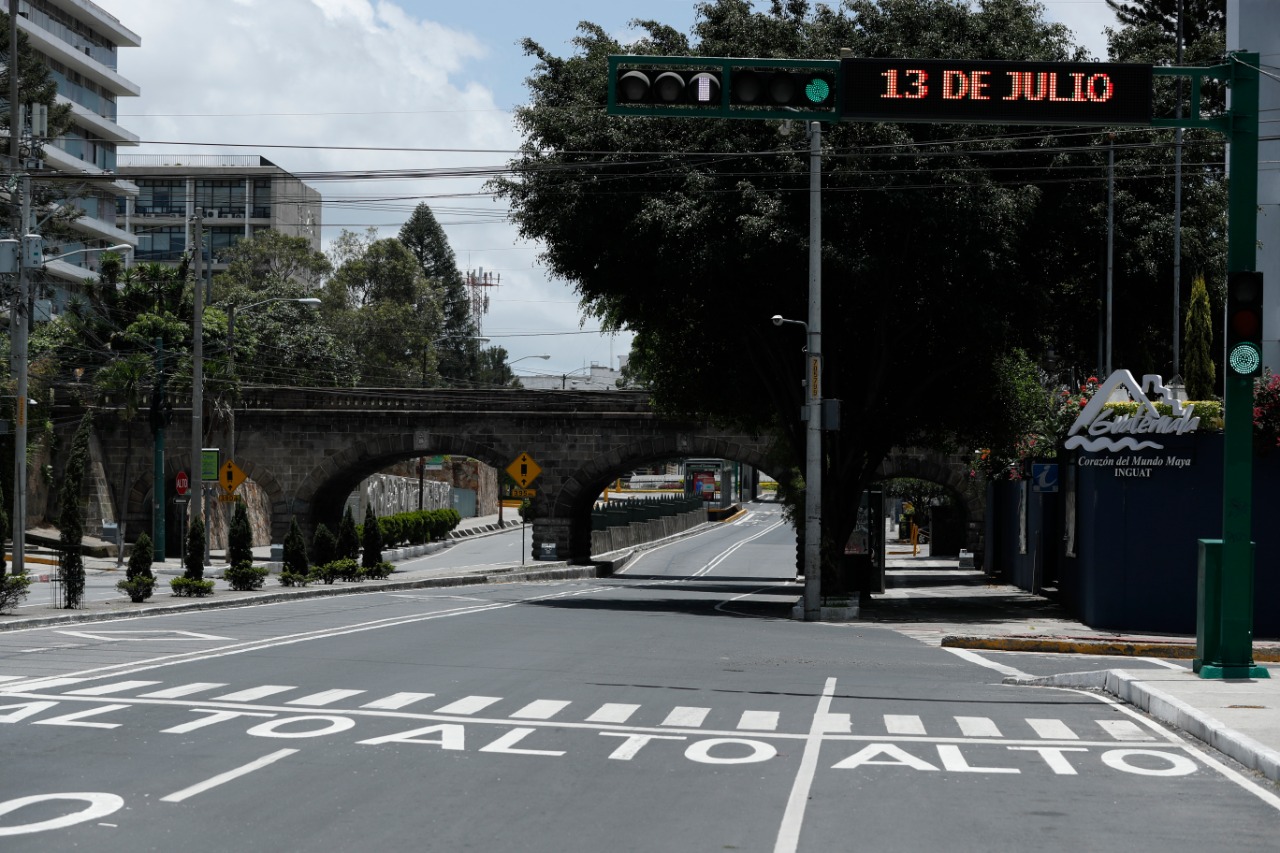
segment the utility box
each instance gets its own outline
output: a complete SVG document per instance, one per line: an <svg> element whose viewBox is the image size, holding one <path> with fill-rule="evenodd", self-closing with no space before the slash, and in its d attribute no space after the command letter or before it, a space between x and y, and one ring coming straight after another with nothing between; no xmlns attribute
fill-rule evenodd
<svg viewBox="0 0 1280 853"><path fill-rule="evenodd" d="M18 263L20 242L16 239L4 239L0 241L0 274L14 274L18 272Z"/></svg>

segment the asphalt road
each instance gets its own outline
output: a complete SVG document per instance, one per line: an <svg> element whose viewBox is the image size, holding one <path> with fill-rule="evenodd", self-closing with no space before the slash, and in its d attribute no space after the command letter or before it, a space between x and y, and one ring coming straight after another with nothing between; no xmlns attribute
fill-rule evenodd
<svg viewBox="0 0 1280 853"><path fill-rule="evenodd" d="M648 552L608 580L375 593L0 634L0 850L187 851L726 851L1274 850L1280 799L1176 734L1094 694L1000 684L1011 656L956 655L881 626L804 624L786 618L800 590L791 578L795 543L775 508L765 504L735 522ZM1082 667L1087 661L1026 657L1028 668Z"/></svg>

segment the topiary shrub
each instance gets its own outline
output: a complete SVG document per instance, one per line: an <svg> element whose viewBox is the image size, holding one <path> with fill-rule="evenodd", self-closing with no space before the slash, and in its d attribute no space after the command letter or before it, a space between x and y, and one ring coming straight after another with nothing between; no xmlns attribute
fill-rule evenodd
<svg viewBox="0 0 1280 853"><path fill-rule="evenodd" d="M232 567L252 563L253 559L252 548L252 530L244 502L237 501L234 507L233 516L228 533L228 562Z"/></svg>
<svg viewBox="0 0 1280 853"><path fill-rule="evenodd" d="M143 533L138 538L131 553L126 570L126 579L117 582L116 588L129 596L132 602L141 603L150 598L154 590L155 579L151 569L154 555L152 541L147 534Z"/></svg>
<svg viewBox="0 0 1280 853"><path fill-rule="evenodd" d="M201 517L197 514L193 519L188 531L186 551L184 558L184 578L195 581L202 581L204 570L205 528Z"/></svg>
<svg viewBox="0 0 1280 853"><path fill-rule="evenodd" d="M193 579L184 576L171 579L170 584L173 595L181 597L205 597L213 592L214 584L212 580Z"/></svg>
<svg viewBox="0 0 1280 853"><path fill-rule="evenodd" d="M355 560L360 557L360 539L351 509L347 507L339 527L337 538L337 550L334 559L349 558Z"/></svg>
<svg viewBox="0 0 1280 853"><path fill-rule="evenodd" d="M319 567L323 567L338 558L338 540L334 533L321 522L317 527L313 538L311 550L311 559L313 564Z"/></svg>
<svg viewBox="0 0 1280 853"><path fill-rule="evenodd" d="M366 506L366 513L362 530L362 539L361 566L366 568L375 566L382 561L382 541L381 530L371 504Z"/></svg>
<svg viewBox="0 0 1280 853"><path fill-rule="evenodd" d="M295 516L291 521L290 529L283 542L283 571L291 574L307 576L309 569L309 565L305 543Z"/></svg>
<svg viewBox="0 0 1280 853"><path fill-rule="evenodd" d="M282 586L291 587L306 587L313 577L308 573L304 573L300 574L283 570L279 577L279 580Z"/></svg>
<svg viewBox="0 0 1280 853"><path fill-rule="evenodd" d="M267 568L253 566L251 562L243 561L228 568L224 573L224 578L233 590L240 591L249 591L261 589L269 572Z"/></svg>

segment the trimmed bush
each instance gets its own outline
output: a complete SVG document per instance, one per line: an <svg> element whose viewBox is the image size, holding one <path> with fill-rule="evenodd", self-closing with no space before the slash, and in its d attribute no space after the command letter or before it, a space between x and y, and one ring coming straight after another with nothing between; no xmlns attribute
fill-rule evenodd
<svg viewBox="0 0 1280 853"><path fill-rule="evenodd" d="M27 594L30 578L24 573L11 573L0 577L0 613L16 606Z"/></svg>
<svg viewBox="0 0 1280 853"><path fill-rule="evenodd" d="M362 530L362 539L361 566L366 568L375 566L382 561L382 539L380 526L371 504L366 506L366 513Z"/></svg>
<svg viewBox="0 0 1280 853"><path fill-rule="evenodd" d="M181 597L203 597L209 595L213 592L214 584L212 580L193 579L184 576L171 579L170 584L173 595Z"/></svg>
<svg viewBox="0 0 1280 853"><path fill-rule="evenodd" d="M337 550L334 559L349 558L356 561L360 555L360 538L351 509L347 507L339 527L337 538Z"/></svg>
<svg viewBox="0 0 1280 853"><path fill-rule="evenodd" d="M323 567L338 558L338 540L334 533L321 522L317 527L313 538L311 550L311 559L314 566Z"/></svg>
<svg viewBox="0 0 1280 853"><path fill-rule="evenodd" d="M184 559L184 578L193 581L202 581L204 572L205 528L202 518L196 515L189 528L187 537L186 552Z"/></svg>
<svg viewBox="0 0 1280 853"><path fill-rule="evenodd" d="M292 572L286 570L281 573L279 580L282 586L291 587L306 587L313 577L308 573L301 574Z"/></svg>
<svg viewBox="0 0 1280 853"><path fill-rule="evenodd" d="M283 543L283 571L291 574L307 576L309 570L309 566L305 543L295 516L291 521L290 529Z"/></svg>
<svg viewBox="0 0 1280 853"><path fill-rule="evenodd" d="M261 589L268 574L268 570L264 567L254 567L251 562L243 561L228 568L224 573L224 578L234 591L249 591Z"/></svg>
<svg viewBox="0 0 1280 853"><path fill-rule="evenodd" d="M381 580L386 578L395 571L394 564L384 561L373 567L365 567L360 569L360 575L364 578Z"/></svg>
<svg viewBox="0 0 1280 853"><path fill-rule="evenodd" d="M228 562L233 568L243 564L253 563L252 547L252 530L244 502L237 501L234 507L233 516L228 533Z"/></svg>
<svg viewBox="0 0 1280 853"><path fill-rule="evenodd" d="M131 553L127 566L125 579L117 582L116 588L129 596L133 603L142 603L153 595L155 579L151 569L153 558L153 545L149 536L143 532L138 538Z"/></svg>

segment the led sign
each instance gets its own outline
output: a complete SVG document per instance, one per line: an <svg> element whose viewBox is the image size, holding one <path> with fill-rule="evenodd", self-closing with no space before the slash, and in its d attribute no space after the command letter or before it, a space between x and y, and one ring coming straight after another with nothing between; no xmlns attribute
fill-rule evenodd
<svg viewBox="0 0 1280 853"><path fill-rule="evenodd" d="M946 122L974 123L1146 125L1152 122L1152 67L1139 64L954 60L846 59L841 61L842 121Z"/></svg>

